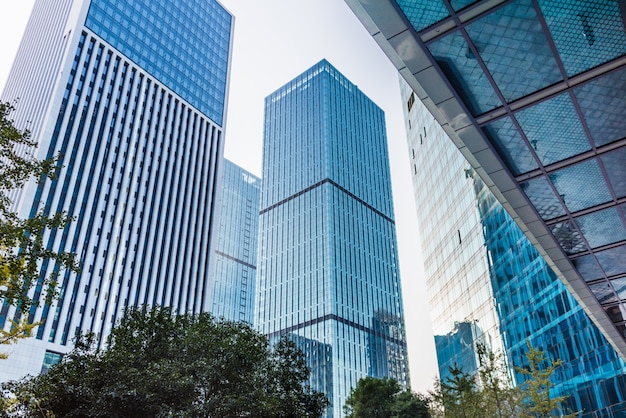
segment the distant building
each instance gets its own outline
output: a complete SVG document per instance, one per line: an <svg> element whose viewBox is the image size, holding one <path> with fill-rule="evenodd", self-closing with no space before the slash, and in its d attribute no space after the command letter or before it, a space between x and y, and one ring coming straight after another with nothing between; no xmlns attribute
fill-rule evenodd
<svg viewBox="0 0 626 418"><path fill-rule="evenodd" d="M66 211L77 219L61 232L45 236L44 244L51 249L76 253L83 271L79 274L64 272L60 277L60 300L25 313L34 321L45 320L34 336L9 349L11 359L0 367L0 380L39 373L72 348L72 340L77 331L97 333L101 345L126 306L146 304L170 306L178 312L208 311L210 256L210 244L214 228L218 168L223 155L223 125L229 73L233 18L216 0L184 0L175 2L160 0L64 0L52 1L37 0L1 100L17 103L14 118L18 127L31 129L33 139L39 142L37 156L42 159L60 153L62 166L57 180L28 184L15 203L22 216ZM16 316L15 308L4 305L0 311L0 325L6 328ZM41 275L58 271L53 263L43 263ZM34 295L37 300L43 289L37 286Z"/></svg>
<svg viewBox="0 0 626 418"><path fill-rule="evenodd" d="M221 191L217 225L214 242L215 268L211 280L211 286L209 310L216 316L235 321L245 321L252 324L254 317L258 229L261 179L226 159L223 163L223 178L221 182Z"/></svg>
<svg viewBox="0 0 626 418"><path fill-rule="evenodd" d="M325 392L333 405L327 416L341 417L345 399L361 377L393 377L406 387L409 382L404 325L384 113L355 86L326 61L324 59L267 97L265 103L265 126L261 202L256 324L261 331L273 338L290 334L306 353L312 372L311 382L314 388Z"/></svg>
<svg viewBox="0 0 626 418"><path fill-rule="evenodd" d="M517 384L523 383L525 376L516 372L513 366L521 367L526 364L527 341L545 352L552 361L559 359L564 362L553 374L554 396L570 396L566 403L570 411L583 411L582 417L620 417L626 414L626 365L576 300L459 152L445 132L407 84L402 80L402 92L418 213L438 360L442 379L448 378L450 366L458 366L470 374L479 368L479 359L476 348L479 343L505 354L512 376Z"/></svg>

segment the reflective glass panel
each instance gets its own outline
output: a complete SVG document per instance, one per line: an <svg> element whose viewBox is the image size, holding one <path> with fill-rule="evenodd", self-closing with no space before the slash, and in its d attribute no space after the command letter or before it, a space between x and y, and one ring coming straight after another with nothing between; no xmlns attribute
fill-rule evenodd
<svg viewBox="0 0 626 418"><path fill-rule="evenodd" d="M567 221L550 226L551 230L554 236L558 241L563 249L568 254L574 254L585 250L586 248L584 243L577 228L573 225L571 221Z"/></svg>
<svg viewBox="0 0 626 418"><path fill-rule="evenodd" d="M589 254L591 255L587 255L573 259L572 262L574 266L581 275L586 282L593 281L602 278L604 274L595 258L593 254Z"/></svg>
<svg viewBox="0 0 626 418"><path fill-rule="evenodd" d="M612 276L626 272L626 245L622 245L617 247L606 250L596 253L597 259L607 276Z"/></svg>
<svg viewBox="0 0 626 418"><path fill-rule="evenodd" d="M595 248L617 242L622 240L626 240L626 230L618 212L618 207L612 207L576 218L576 222L581 230L591 248Z"/></svg>
<svg viewBox="0 0 626 418"><path fill-rule="evenodd" d="M437 61L440 67L470 110L475 116L502 105L474 55L469 48L461 33L457 31L438 40L428 46L433 56Z"/></svg>
<svg viewBox="0 0 626 418"><path fill-rule="evenodd" d="M601 146L622 138L626 137L626 69L621 69L584 84L574 89L575 95L596 145Z"/></svg>
<svg viewBox="0 0 626 418"><path fill-rule="evenodd" d="M542 176L520 184L522 188L536 209L539 214L545 221L565 214L565 211L558 198L557 198L545 177Z"/></svg>
<svg viewBox="0 0 626 418"><path fill-rule="evenodd" d="M575 108L568 94L563 94L518 112L515 115L529 141L535 149L542 163L546 165L562 160L590 149L590 145L581 123L577 116Z"/></svg>
<svg viewBox="0 0 626 418"><path fill-rule="evenodd" d="M611 281L612 284L619 297L619 299L624 300L626 299L626 278L620 278Z"/></svg>
<svg viewBox="0 0 626 418"><path fill-rule="evenodd" d="M584 209L612 200L611 195L603 175L600 170L597 160L592 159L551 173L549 176L561 197L570 211L575 212Z"/></svg>
<svg viewBox="0 0 626 418"><path fill-rule="evenodd" d="M615 305L617 306L605 307L604 308L605 310L610 319L614 322L620 322L624 321L625 316L621 309L620 309L619 305Z"/></svg>
<svg viewBox="0 0 626 418"><path fill-rule="evenodd" d="M607 282L603 281L603 282L596 284L589 285L591 291L596 297L601 304L611 303L612 302L616 302L617 298L611 287Z"/></svg>
<svg viewBox="0 0 626 418"><path fill-rule="evenodd" d="M626 35L618 1L586 0L539 0L540 6L562 61L569 76L577 74L620 56L626 53Z"/></svg>
<svg viewBox="0 0 626 418"><path fill-rule="evenodd" d="M521 0L501 8L473 23L467 26L467 31L478 50L481 57L507 101L512 101L561 80L562 77L534 9L530 0Z"/></svg>
<svg viewBox="0 0 626 418"><path fill-rule="evenodd" d="M452 6L455 11L458 11L462 9L467 6L477 2L477 0L451 0L450 2Z"/></svg>
<svg viewBox="0 0 626 418"><path fill-rule="evenodd" d="M620 198L626 196L626 146L602 155L600 158L603 164L609 178L609 181L617 198Z"/></svg>
<svg viewBox="0 0 626 418"><path fill-rule="evenodd" d="M441 0L397 0L396 2L411 24L417 31L421 30L449 16L448 10L447 9Z"/></svg>
<svg viewBox="0 0 626 418"><path fill-rule="evenodd" d="M529 152L528 147L522 138L519 132L509 117L498 120L484 127L484 129L496 147L509 168L515 175L518 175L532 170L538 168L538 164L533 155Z"/></svg>

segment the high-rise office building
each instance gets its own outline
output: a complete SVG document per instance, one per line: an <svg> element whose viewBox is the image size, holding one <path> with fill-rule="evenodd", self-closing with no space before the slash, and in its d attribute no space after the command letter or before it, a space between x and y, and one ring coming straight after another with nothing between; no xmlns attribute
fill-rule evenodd
<svg viewBox="0 0 626 418"><path fill-rule="evenodd" d="M626 185L624 181L626 153L626 9L622 1L573 0L346 0L416 94L425 104L493 194L521 228L535 247L620 355L626 360Z"/></svg>
<svg viewBox="0 0 626 418"><path fill-rule="evenodd" d="M545 352L551 360L561 359L564 363L555 370L553 396L568 396L565 406L571 411L582 411L581 417L619 417L626 413L626 365L571 294L486 186L409 86L402 80L402 93L415 194L424 253L427 280L441 379L447 379L450 366L460 366L466 372L476 372L479 362L476 344L483 343L492 350L503 352L509 365L521 367L526 363L527 341ZM509 367L516 383L521 384L526 377Z"/></svg>
<svg viewBox="0 0 626 418"><path fill-rule="evenodd" d="M258 229L261 179L228 160L223 159L223 177L220 183L219 209L213 249L215 267L212 271L210 282L211 289L209 310L216 316L235 321L245 321L252 324L254 319Z"/></svg>
<svg viewBox="0 0 626 418"><path fill-rule="evenodd" d="M404 385L408 385L408 369L402 304L384 113L355 86L326 61L322 60L266 98L261 202L256 326L272 338L288 334L304 350L312 370L311 386L326 393L332 403L328 416L341 417L345 399L360 378L367 376L394 378Z"/></svg>
<svg viewBox="0 0 626 418"><path fill-rule="evenodd" d="M9 352L12 359L0 368L0 378L5 379L39 371L71 348L73 335L78 331L97 333L101 343L126 306L144 304L167 305L180 312L208 311L209 248L213 230L217 175L223 147L223 133L233 24L232 17L216 0L81 0L37 1L35 5L1 100L16 103L15 121L18 127L28 128L39 145L37 154L40 159L60 154L62 167L56 180L28 184L15 204L23 216L66 211L76 219L62 231L43 237L47 248L76 253L83 271L78 274L65 271L60 275L60 297L55 304L42 306L26 313L34 321L45 320L32 339L25 340ZM15 308L4 305L0 313L0 325L7 327L15 316ZM42 275L55 271L59 267L45 262L40 270Z"/></svg>

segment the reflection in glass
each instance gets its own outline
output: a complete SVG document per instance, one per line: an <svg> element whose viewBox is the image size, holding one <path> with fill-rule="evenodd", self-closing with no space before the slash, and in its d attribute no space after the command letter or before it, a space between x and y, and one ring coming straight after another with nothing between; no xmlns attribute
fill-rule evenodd
<svg viewBox="0 0 626 418"><path fill-rule="evenodd" d="M611 207L606 209L575 218L575 220L582 232L589 245L592 249L617 242L622 240L626 240L626 230L618 212L618 207Z"/></svg>
<svg viewBox="0 0 626 418"><path fill-rule="evenodd" d="M478 115L502 105L474 55L471 51L461 33L456 31L428 45L430 51L444 73L473 115Z"/></svg>
<svg viewBox="0 0 626 418"><path fill-rule="evenodd" d="M522 138L519 132L509 117L504 117L487 125L483 128L497 149L511 171L516 175L518 175L538 168L538 164L533 155L529 152L528 147ZM533 141L532 145L536 146L537 141Z"/></svg>
<svg viewBox="0 0 626 418"><path fill-rule="evenodd" d="M542 176L525 182L520 185L541 217L545 220L548 220L565 214L565 210L559 200L556 196L548 181L545 177Z"/></svg>
<svg viewBox="0 0 626 418"><path fill-rule="evenodd" d="M604 177L600 170L597 160L591 159L575 165L569 166L560 170L551 173L550 176L561 198L568 208L570 212L574 212L601 204L613 200Z"/></svg>
<svg viewBox="0 0 626 418"><path fill-rule="evenodd" d="M520 0L500 8L486 16L467 26L467 31L478 50L479 54L508 103L561 80L562 77L532 4L531 0Z"/></svg>
<svg viewBox="0 0 626 418"><path fill-rule="evenodd" d="M589 142L582 125L577 115L576 110L568 94L563 94L518 112L515 115L529 141L533 146L542 163L546 165L556 162L591 149Z"/></svg>
<svg viewBox="0 0 626 418"><path fill-rule="evenodd" d="M618 1L560 0L539 0L541 9L568 76L572 76L611 60L626 53L626 37L622 15Z"/></svg>

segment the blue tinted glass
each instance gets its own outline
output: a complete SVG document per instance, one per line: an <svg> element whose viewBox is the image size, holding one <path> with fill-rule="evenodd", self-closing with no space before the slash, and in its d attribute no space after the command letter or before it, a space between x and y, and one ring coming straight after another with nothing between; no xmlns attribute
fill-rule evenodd
<svg viewBox="0 0 626 418"><path fill-rule="evenodd" d="M508 102L512 101L561 80L562 77L536 14L535 10L530 0L521 0L501 8L471 24L467 26L467 31L499 88Z"/></svg>
<svg viewBox="0 0 626 418"><path fill-rule="evenodd" d="M598 261L608 277L610 277L618 274L622 274L626 272L626 245L623 245L596 253Z"/></svg>
<svg viewBox="0 0 626 418"><path fill-rule="evenodd" d="M449 16L447 9L441 0L395 0L413 27L418 31L423 29Z"/></svg>
<svg viewBox="0 0 626 418"><path fill-rule="evenodd" d="M469 107L472 114L477 115L502 105L495 92L484 73L474 55L470 50L463 36L457 31L428 45L429 49L448 79L453 84L456 91L462 97L465 104Z"/></svg>
<svg viewBox="0 0 626 418"><path fill-rule="evenodd" d="M509 117L505 117L485 126L484 128L509 168L515 175L518 175L532 170L538 168L538 163L529 151L528 147L522 138L519 132ZM536 141L532 142L536 145Z"/></svg>
<svg viewBox="0 0 626 418"><path fill-rule="evenodd" d="M581 123L577 116L575 108L568 94L563 94L518 112L515 115L528 139L535 149L542 163L546 165L562 160L590 149L590 145Z"/></svg>
<svg viewBox="0 0 626 418"><path fill-rule="evenodd" d="M577 74L620 56L626 53L626 37L622 14L618 1L584 0L539 0L540 6L562 61L569 76Z"/></svg>
<svg viewBox="0 0 626 418"><path fill-rule="evenodd" d="M619 297L620 300L626 300L626 276L625 278L615 279L616 280L611 280L611 284L612 284Z"/></svg>
<svg viewBox="0 0 626 418"><path fill-rule="evenodd" d="M607 282L603 281L600 283L589 285L591 291L601 304L611 303L612 302L616 302L617 298L610 285Z"/></svg>
<svg viewBox="0 0 626 418"><path fill-rule="evenodd" d="M450 2L452 6L455 11L458 11L469 5L476 3L479 0L451 0Z"/></svg>
<svg viewBox="0 0 626 418"><path fill-rule="evenodd" d="M563 249L568 254L574 254L585 250L586 247L577 229L570 221L554 224L550 227L553 234Z"/></svg>
<svg viewBox="0 0 626 418"><path fill-rule="evenodd" d="M520 184L522 188L539 214L545 221L565 214L565 211L559 200L556 196L549 183L545 177L542 176Z"/></svg>
<svg viewBox="0 0 626 418"><path fill-rule="evenodd" d="M85 25L141 67L147 71L218 124L222 124L224 109L232 17L216 0L183 0L176 2L165 0L92 0Z"/></svg>
<svg viewBox="0 0 626 418"><path fill-rule="evenodd" d="M595 248L614 243L622 240L626 240L626 229L616 207L609 208L576 218L576 222L580 228L591 248Z"/></svg>
<svg viewBox="0 0 626 418"><path fill-rule="evenodd" d="M574 89L575 95L596 145L600 146L622 138L626 137L626 68L610 73L600 78L593 80Z"/></svg>
<svg viewBox="0 0 626 418"><path fill-rule="evenodd" d="M595 255L590 254L573 259L572 262L585 281L590 282L602 278L604 274L594 256Z"/></svg>
<svg viewBox="0 0 626 418"><path fill-rule="evenodd" d="M626 148L623 147L605 154L600 157L608 176L611 185L617 198L620 198L626 196Z"/></svg>
<svg viewBox="0 0 626 418"><path fill-rule="evenodd" d="M565 204L571 212L575 212L584 209L612 200L611 195L603 175L600 170L597 160L593 159L575 165L569 166L563 169L552 172L549 176Z"/></svg>

